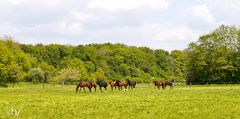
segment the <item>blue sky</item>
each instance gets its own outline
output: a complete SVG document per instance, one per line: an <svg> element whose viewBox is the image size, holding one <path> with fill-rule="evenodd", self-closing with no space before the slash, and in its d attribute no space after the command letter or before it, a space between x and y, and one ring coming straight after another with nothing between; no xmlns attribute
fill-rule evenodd
<svg viewBox="0 0 240 119"><path fill-rule="evenodd" d="M155 49L162 49L170 51L176 49L182 50L187 47L190 42L197 40L200 35L210 32L222 24L239 26L240 12L240 0L1 0L0 5L0 36L8 35L14 37L15 40L21 43L33 44L38 43L48 44L52 43L69 44L74 45L96 43L103 43L107 42L116 43L123 43L128 45L141 46L146 46Z"/></svg>

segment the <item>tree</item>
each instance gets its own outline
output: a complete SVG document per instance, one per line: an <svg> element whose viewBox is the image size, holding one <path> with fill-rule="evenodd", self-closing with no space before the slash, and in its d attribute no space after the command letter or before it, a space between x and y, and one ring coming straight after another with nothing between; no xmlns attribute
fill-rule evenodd
<svg viewBox="0 0 240 119"><path fill-rule="evenodd" d="M61 82L62 82L62 87L65 83L66 82L70 83L70 82L78 80L81 75L80 74L79 70L78 70L74 68L65 68L61 69L58 73L58 77Z"/></svg>
<svg viewBox="0 0 240 119"><path fill-rule="evenodd" d="M171 52L171 57L173 58L174 68L174 76L180 78L182 82L185 78L186 67L186 63L187 55L185 52L179 50L175 50Z"/></svg>
<svg viewBox="0 0 240 119"><path fill-rule="evenodd" d="M239 77L235 74L239 74L238 66L236 65L239 56L237 55L239 52L239 29L233 26L226 26L222 25L217 29L210 33L202 36L199 39L196 43L191 43L187 51L188 57L188 65L187 80L190 82L213 82L211 83L218 82L235 82L239 81Z"/></svg>
<svg viewBox="0 0 240 119"><path fill-rule="evenodd" d="M53 79L56 75L57 74L57 70L54 66L50 65L46 62L41 62L38 64L38 68L39 67L42 69L45 80L45 82L53 81L55 79Z"/></svg>
<svg viewBox="0 0 240 119"><path fill-rule="evenodd" d="M30 73L30 77L31 79L34 84L42 83L44 88L44 82L45 84L46 80L44 76L44 72L41 68L37 67L39 68L32 68Z"/></svg>
<svg viewBox="0 0 240 119"><path fill-rule="evenodd" d="M14 86L15 82L20 81L22 78L21 77L23 73L21 69L22 68L15 64L12 65L9 65L8 68L8 78L9 82L12 82L12 86L14 89Z"/></svg>

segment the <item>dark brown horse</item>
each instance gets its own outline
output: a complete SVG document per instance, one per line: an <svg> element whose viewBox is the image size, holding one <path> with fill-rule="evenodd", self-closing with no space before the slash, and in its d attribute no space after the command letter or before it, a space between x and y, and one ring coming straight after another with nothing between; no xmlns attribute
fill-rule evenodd
<svg viewBox="0 0 240 119"><path fill-rule="evenodd" d="M97 83L101 92L102 92L102 86L105 90L106 93L107 87L108 85L106 81L102 80L99 80L95 83Z"/></svg>
<svg viewBox="0 0 240 119"><path fill-rule="evenodd" d="M171 90L172 89L174 88L174 80L169 80L171 81L165 81L163 84L165 88L163 89L165 89L167 85L169 85Z"/></svg>
<svg viewBox="0 0 240 119"><path fill-rule="evenodd" d="M87 87L91 93L91 91L92 83L90 82L84 82L80 81L77 86L76 88L76 92L77 94L79 87L80 89L80 93L82 88L83 88L85 93L85 87Z"/></svg>
<svg viewBox="0 0 240 119"><path fill-rule="evenodd" d="M163 81L155 81L157 80L153 81L154 85L157 86L157 87L159 90L162 85L162 89L165 89L165 85Z"/></svg>
<svg viewBox="0 0 240 119"><path fill-rule="evenodd" d="M117 86L116 81L109 81L110 87L111 85L111 89L113 92L113 87L115 87L115 90Z"/></svg>
<svg viewBox="0 0 240 119"><path fill-rule="evenodd" d="M129 86L130 89L131 87L131 89L135 88L136 85L136 81L133 81L128 79L127 81Z"/></svg>
<svg viewBox="0 0 240 119"><path fill-rule="evenodd" d="M128 84L128 82L126 81L121 81L117 80L116 82L116 86L117 85L119 90L122 90L122 86L124 86L126 91Z"/></svg>

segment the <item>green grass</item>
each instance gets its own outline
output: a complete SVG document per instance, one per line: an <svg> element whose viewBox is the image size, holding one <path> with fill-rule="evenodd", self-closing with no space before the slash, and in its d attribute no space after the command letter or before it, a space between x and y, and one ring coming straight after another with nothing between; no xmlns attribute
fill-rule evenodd
<svg viewBox="0 0 240 119"><path fill-rule="evenodd" d="M93 92L91 93L87 92L75 93L75 86L66 86L62 87L57 85L55 86L48 85L44 88L40 85L36 86L23 84L25 85L17 85L14 89L10 87L8 88L0 88L0 118L11 118L34 119L69 119L100 118L98 119L107 118L133 118L133 119L137 118L142 119L146 118L173 119L180 119L178 118L188 119L240 119L240 85L219 85L197 86L175 86L174 90L169 90L169 86L165 91L155 89L152 84L145 84L137 85L137 88L132 91L110 91L109 87L106 93ZM19 110L19 116L17 114Z"/></svg>

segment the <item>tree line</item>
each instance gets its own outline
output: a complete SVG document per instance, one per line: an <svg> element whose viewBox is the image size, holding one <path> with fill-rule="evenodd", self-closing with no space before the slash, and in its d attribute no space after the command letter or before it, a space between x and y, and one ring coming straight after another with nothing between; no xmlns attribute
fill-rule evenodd
<svg viewBox="0 0 240 119"><path fill-rule="evenodd" d="M240 81L240 29L234 26L229 26L221 25L220 27L207 34L200 36L197 42L193 42L189 44L189 46L186 50L187 56L188 54L186 69L186 81L189 83L239 83Z"/></svg>
<svg viewBox="0 0 240 119"><path fill-rule="evenodd" d="M36 84L41 83L55 82L60 83L70 83L81 80L83 81L96 80L119 80L130 79L139 82L149 82L155 79L162 80L171 78L175 78L179 81L184 81L184 67L181 65L185 63L186 54L181 51L175 50L170 53L163 50L154 50L144 47L127 46L123 44L112 44L110 43L100 44L80 45L76 46L53 44L48 45L38 44L34 45L22 44L13 41L10 37L0 39L0 81L5 83L10 82L16 82L23 81L32 82Z"/></svg>
<svg viewBox="0 0 240 119"><path fill-rule="evenodd" d="M99 44L80 45L76 46L53 44L47 45L39 44L33 45L16 43L11 37L6 37L0 38L0 83L13 83L22 81L31 82L35 84L41 83L43 84L52 82L65 84L65 83L69 84L80 80L85 81L108 80L122 80L127 79L134 80L138 82L150 82L153 80L169 80L174 79L175 81L191 83L203 83L208 82L212 83L217 82L238 82L240 78L240 29L234 26L225 26L223 25L211 32L203 35L199 37L198 41L190 43L188 47L184 51L176 50L170 52L160 49L155 50L145 47L128 46L123 44L113 44L109 43Z"/></svg>

